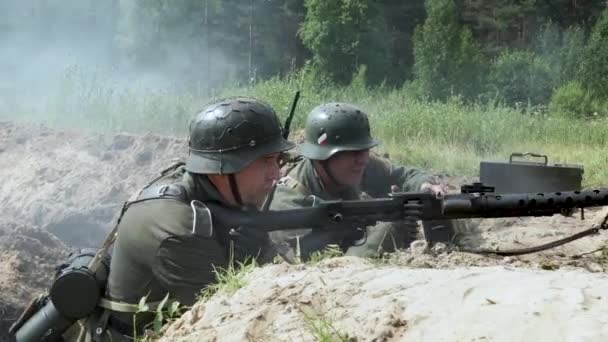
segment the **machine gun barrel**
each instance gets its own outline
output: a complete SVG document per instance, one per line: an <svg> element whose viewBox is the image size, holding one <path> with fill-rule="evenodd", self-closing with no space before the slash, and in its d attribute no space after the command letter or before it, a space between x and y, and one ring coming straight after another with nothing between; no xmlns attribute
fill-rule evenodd
<svg viewBox="0 0 608 342"><path fill-rule="evenodd" d="M455 195L453 199L448 198L443 204L442 212L445 217L450 219L461 218L485 218L531 216L548 216L566 211L570 209L603 206L608 206L608 189L597 189L593 190L541 193L497 194L483 194L479 195L473 194Z"/></svg>

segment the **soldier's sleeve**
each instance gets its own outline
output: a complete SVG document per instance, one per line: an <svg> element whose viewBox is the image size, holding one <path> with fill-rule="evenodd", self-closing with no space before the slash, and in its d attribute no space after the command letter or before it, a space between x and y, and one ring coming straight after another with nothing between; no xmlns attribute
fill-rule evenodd
<svg viewBox="0 0 608 342"><path fill-rule="evenodd" d="M401 191L418 191L423 183L428 182L433 184L437 183L435 177L431 174L421 169L410 167L395 165L391 163L388 159L382 158L376 155L370 155L370 160L363 177L361 185L361 190L366 193L374 197L382 197L387 195L390 191L392 185L396 185L400 187Z"/></svg>
<svg viewBox="0 0 608 342"><path fill-rule="evenodd" d="M306 207L309 207L313 204L310 198L307 198L306 194L301 193L297 188L297 184L283 179L281 183L277 186L270 208L272 210L282 210ZM288 242L293 243L293 240L298 236L303 236L310 233L312 229L300 229L296 230L285 231L279 230L270 232L269 235L273 242L278 243Z"/></svg>
<svg viewBox="0 0 608 342"><path fill-rule="evenodd" d="M272 241L276 244L285 244L292 248L295 254L299 243L300 256L305 259L309 258L312 253L325 249L329 244L340 244L344 234L330 229L319 229L315 230L309 229L299 229L295 230L282 230L274 231L269 234ZM298 184L288 182L278 186L272 203L270 207L273 210L291 209L302 207L309 207L314 205L314 199L302 191L298 190Z"/></svg>
<svg viewBox="0 0 608 342"><path fill-rule="evenodd" d="M135 262L150 270L160 285L180 302L190 306L195 302L200 290L215 280L214 267L224 267L226 263L226 252L216 239L210 235L211 229L209 217L202 212L197 215L197 221L194 221L194 212L192 207L183 203L171 200L158 200L145 203L141 207L135 206L129 209L125 215L121 224L134 229L127 229L126 236L129 257L133 258Z"/></svg>

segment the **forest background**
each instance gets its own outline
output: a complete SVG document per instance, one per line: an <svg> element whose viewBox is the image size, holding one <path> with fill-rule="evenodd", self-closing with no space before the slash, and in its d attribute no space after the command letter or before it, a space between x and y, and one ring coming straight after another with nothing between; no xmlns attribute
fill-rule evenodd
<svg viewBox="0 0 608 342"><path fill-rule="evenodd" d="M295 90L304 92L294 125L301 127L307 112L315 106L328 101L348 101L365 109L371 117L374 134L384 141L380 149L400 162L454 175L476 175L480 159L506 159L512 151L532 151L548 154L552 161L585 164L585 186L604 185L608 179L608 18L606 1L592 0L283 0L103 0L5 0L0 3L0 119L42 122L60 128L74 128L108 132L156 133L185 136L190 119L208 100L237 94L257 97L271 103L284 118Z"/></svg>

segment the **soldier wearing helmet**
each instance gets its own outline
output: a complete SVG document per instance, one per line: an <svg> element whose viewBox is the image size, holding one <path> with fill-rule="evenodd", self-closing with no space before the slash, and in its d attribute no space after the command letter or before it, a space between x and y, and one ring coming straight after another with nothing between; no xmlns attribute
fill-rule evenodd
<svg viewBox="0 0 608 342"><path fill-rule="evenodd" d="M118 224L108 280L104 309L94 313L87 322L87 332L98 339L115 341L132 340L133 332L141 333L143 327L151 322L153 318L145 314L137 316L137 327L133 326L133 305L146 295L148 302L158 302L166 296L185 305L193 305L202 288L215 281L214 268L227 266L232 256L238 262L250 257L262 258L275 256L270 249L270 241L266 233L242 230L227 232L213 226L211 213L205 204L211 202L239 210L258 210L280 176L279 159L282 153L294 146L282 138L282 128L273 109L260 101L247 98L233 98L214 103L201 110L190 125L189 154L186 162L164 171L161 177L144 188L134 199L127 203Z"/></svg>
<svg viewBox="0 0 608 342"><path fill-rule="evenodd" d="M393 165L388 160L370 154L370 149L378 145L378 141L372 137L367 115L357 107L344 103L327 103L313 109L306 121L304 143L299 146L300 154L305 158L289 170L279 183L270 208L276 210L312 205L315 200L350 200L368 197L385 197L388 193L396 191L428 191L442 196L444 189L430 173L414 168ZM355 241L363 237L361 233L353 229L346 231L313 231L309 230L287 231L276 231L270 234L274 242L287 242L294 247L298 245L304 258L330 244L338 244L347 255L373 256L383 251L388 252L393 251L397 248L407 248L416 237L417 231L413 225L405 225L398 223L381 223L366 230L366 242L361 245L355 245Z"/></svg>

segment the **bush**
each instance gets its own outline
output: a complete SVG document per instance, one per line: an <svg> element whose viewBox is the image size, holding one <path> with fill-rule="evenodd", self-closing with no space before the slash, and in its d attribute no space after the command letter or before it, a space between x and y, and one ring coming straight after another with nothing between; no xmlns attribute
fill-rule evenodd
<svg viewBox="0 0 608 342"><path fill-rule="evenodd" d="M489 88L493 93L497 93L501 99L510 105L515 105L518 103L529 103L533 105L541 104L545 104L549 102L556 78L552 72L550 63L541 57L526 51L513 51L503 53L495 60L491 66Z"/></svg>
<svg viewBox="0 0 608 342"><path fill-rule="evenodd" d="M589 94L582 86L580 82L572 81L556 89L552 96L549 108L551 113L572 117L583 117L588 116L593 112L591 106L591 99Z"/></svg>
<svg viewBox="0 0 608 342"><path fill-rule="evenodd" d="M369 0L336 0L332 1L314 0L303 1L306 7L306 15L299 31L299 35L304 45L312 52L314 65L320 73L326 75L333 81L342 85L349 84L352 76L363 63L367 66L366 81L371 84L379 84L385 77L388 54L388 47L386 42L382 37L386 36L384 20L377 3Z"/></svg>

